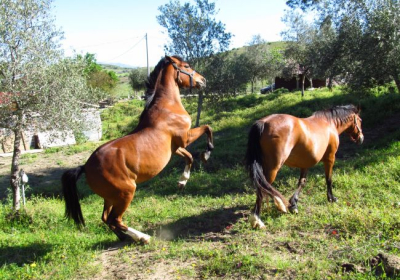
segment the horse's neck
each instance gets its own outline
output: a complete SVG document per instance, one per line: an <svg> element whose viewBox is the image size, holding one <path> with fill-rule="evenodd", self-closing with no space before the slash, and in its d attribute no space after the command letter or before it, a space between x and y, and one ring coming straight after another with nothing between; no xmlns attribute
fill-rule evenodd
<svg viewBox="0 0 400 280"><path fill-rule="evenodd" d="M340 134L342 133L350 127L352 123L352 118L350 117L348 121L344 123L343 124L340 120L336 120L334 121L339 135Z"/></svg>
<svg viewBox="0 0 400 280"><path fill-rule="evenodd" d="M164 72L162 75L156 88L156 92L154 97L156 102L159 103L167 102L168 103L174 103L182 105L181 101L180 92L179 88L173 76L167 72Z"/></svg>

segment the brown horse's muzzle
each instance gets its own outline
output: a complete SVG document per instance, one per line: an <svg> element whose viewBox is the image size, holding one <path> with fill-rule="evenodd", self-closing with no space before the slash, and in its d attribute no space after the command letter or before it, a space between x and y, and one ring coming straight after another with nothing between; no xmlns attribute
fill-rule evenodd
<svg viewBox="0 0 400 280"><path fill-rule="evenodd" d="M364 139L364 135L362 134L361 133L356 141L357 144L361 145L363 143Z"/></svg>
<svg viewBox="0 0 400 280"><path fill-rule="evenodd" d="M196 83L196 88L200 89L201 88L205 88L206 86L206 79L204 77L200 76L199 77L195 79Z"/></svg>
<svg viewBox="0 0 400 280"><path fill-rule="evenodd" d="M361 133L357 134L356 136L350 135L351 140L359 145L361 145L363 143L364 139L364 135Z"/></svg>

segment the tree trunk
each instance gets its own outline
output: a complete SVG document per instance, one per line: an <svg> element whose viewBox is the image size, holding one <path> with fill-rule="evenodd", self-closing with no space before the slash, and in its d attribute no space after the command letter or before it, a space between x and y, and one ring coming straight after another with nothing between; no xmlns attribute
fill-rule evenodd
<svg viewBox="0 0 400 280"><path fill-rule="evenodd" d="M400 93L400 79L397 75L396 77L395 75L394 80L398 90L398 93Z"/></svg>
<svg viewBox="0 0 400 280"><path fill-rule="evenodd" d="M301 96L304 97L304 91L305 79L305 75L303 75L302 78L302 85L301 92Z"/></svg>
<svg viewBox="0 0 400 280"><path fill-rule="evenodd" d="M21 125L17 125L17 128L13 131L15 136L14 143L13 155L11 169L11 175L10 184L12 189L13 197L13 210L17 213L20 209L20 197L21 199L20 190L20 185L19 164L19 160L21 153L20 147L22 136L22 130Z"/></svg>
<svg viewBox="0 0 400 280"><path fill-rule="evenodd" d="M203 92L204 91L200 90L198 96L198 103L197 114L195 127L198 127L199 125L201 112L202 108L203 98Z"/></svg>
<svg viewBox="0 0 400 280"><path fill-rule="evenodd" d="M332 91L333 89L333 78L331 75L328 80L328 87L329 91Z"/></svg>

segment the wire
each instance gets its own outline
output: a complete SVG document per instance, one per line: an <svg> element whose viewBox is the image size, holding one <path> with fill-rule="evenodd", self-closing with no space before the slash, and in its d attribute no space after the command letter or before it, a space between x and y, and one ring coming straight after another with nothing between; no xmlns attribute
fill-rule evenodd
<svg viewBox="0 0 400 280"><path fill-rule="evenodd" d="M89 45L78 47L81 48L85 48L94 47L110 44L119 43L129 41L133 39L140 38L140 36L135 36L137 37L134 37L122 40L117 41L113 41L101 43L93 45Z"/></svg>
<svg viewBox="0 0 400 280"><path fill-rule="evenodd" d="M112 61L124 55L130 51L138 45L146 36L146 35L144 36L136 43L126 51L123 53L117 56L112 59L109 60Z"/></svg>

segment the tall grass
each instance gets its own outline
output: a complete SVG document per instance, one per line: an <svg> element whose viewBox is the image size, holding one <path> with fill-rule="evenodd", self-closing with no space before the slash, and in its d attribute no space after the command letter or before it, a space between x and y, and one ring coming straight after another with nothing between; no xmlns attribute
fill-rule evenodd
<svg viewBox="0 0 400 280"><path fill-rule="evenodd" d="M148 246L121 243L101 221L102 201L88 189L83 180L80 181L81 203L87 225L81 232L63 218L64 205L59 197L45 198L38 195L29 198L25 210L18 219L9 217L10 201L4 201L0 206L0 279L93 279L107 272L105 266L112 263L115 271L120 267L119 278L154 278L161 262L167 265L165 279L375 279L386 275L377 276L368 261L380 252L400 256L400 143L400 127L382 130L392 115L400 113L400 95L383 88L358 97L339 90L331 92L324 90L308 91L303 99L299 93L260 95L249 95L225 99L217 104L205 103L200 122L209 124L214 128L215 148L207 165L199 162L199 154L206 147L205 138L200 139L188 148L195 158L192 175L184 192L177 192L177 182L185 163L175 156L163 172L155 178L139 186L134 200L124 217L125 224L154 236ZM366 137L364 146L352 146L338 159L334 168L334 193L340 200L333 204L327 202L323 168L320 164L309 172L307 185L300 196L299 215L281 215L274 207L264 210L261 217L266 225L266 230L252 230L247 219L255 200L254 192L243 168L243 163L248 129L255 120L272 113L286 113L304 117L317 110L350 103L362 106L363 129ZM120 136L132 130L142 109L142 101L130 101L103 112L103 120L105 140ZM293 193L299 174L298 170L282 167L274 184L287 197ZM184 104L194 119L196 111L196 101L187 99ZM356 269L352 272L342 272L341 264L352 264ZM103 254L104 249L116 249L117 253L111 257ZM54 182L54 189L59 188L59 182Z"/></svg>

